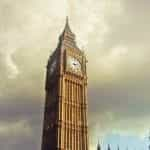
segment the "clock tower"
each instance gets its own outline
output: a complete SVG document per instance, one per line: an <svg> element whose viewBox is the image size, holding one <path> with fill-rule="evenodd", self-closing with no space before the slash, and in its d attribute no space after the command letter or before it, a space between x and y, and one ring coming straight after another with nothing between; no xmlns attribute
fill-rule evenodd
<svg viewBox="0 0 150 150"><path fill-rule="evenodd" d="M49 58L47 66L46 83L45 89L46 91L46 96L44 118L43 132L42 143L42 150L88 150L88 138L87 115L87 78L86 65L87 61L84 52L79 49L76 44L75 40L75 36L72 32L69 26L68 19L67 17L65 28L60 36L58 45L56 49Z"/></svg>

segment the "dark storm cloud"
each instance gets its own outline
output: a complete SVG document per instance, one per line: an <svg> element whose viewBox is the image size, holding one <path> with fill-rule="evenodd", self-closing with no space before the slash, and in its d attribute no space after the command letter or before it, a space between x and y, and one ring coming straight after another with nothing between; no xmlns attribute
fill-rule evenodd
<svg viewBox="0 0 150 150"><path fill-rule="evenodd" d="M148 90L150 87L148 83L144 85L135 83L132 84L131 83L129 88L128 85L124 84L118 85L110 85L103 87L104 86L94 87L89 89L89 104L90 108L89 108L92 116L105 113L106 112L112 112L114 113L116 118L118 117L118 119L121 118L125 119L132 118L136 119L144 117L149 116L149 103L150 105L149 98L149 90ZM145 87L146 85L146 89Z"/></svg>
<svg viewBox="0 0 150 150"><path fill-rule="evenodd" d="M41 144L42 128L43 118L44 100L40 103L38 102L40 97L24 96L23 98L23 92L22 95L18 95L14 96L11 98L1 100L0 111L0 148L3 148L3 150L14 149L14 150L19 149L27 149L25 148L32 149L40 149Z"/></svg>

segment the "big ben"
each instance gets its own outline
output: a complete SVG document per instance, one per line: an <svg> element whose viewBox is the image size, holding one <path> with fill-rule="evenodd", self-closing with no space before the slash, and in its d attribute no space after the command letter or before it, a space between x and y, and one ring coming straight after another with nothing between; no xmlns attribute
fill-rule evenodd
<svg viewBox="0 0 150 150"><path fill-rule="evenodd" d="M87 72L86 65L87 61L84 52L76 46L75 35L71 30L69 24L67 17L65 27L61 35L60 35L58 44L56 49L49 58L47 66L46 81L45 89L46 91L46 96L44 118L43 132L42 143L42 150L88 150L88 136L87 113Z"/></svg>

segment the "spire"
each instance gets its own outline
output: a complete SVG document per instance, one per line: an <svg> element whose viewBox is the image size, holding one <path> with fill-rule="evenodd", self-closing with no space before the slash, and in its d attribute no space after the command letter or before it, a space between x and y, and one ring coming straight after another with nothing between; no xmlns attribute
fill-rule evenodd
<svg viewBox="0 0 150 150"><path fill-rule="evenodd" d="M117 146L117 150L120 150L119 145Z"/></svg>
<svg viewBox="0 0 150 150"><path fill-rule="evenodd" d="M64 30L64 32L68 32L72 33L72 32L69 25L69 19L67 15L66 20L66 22Z"/></svg>
<svg viewBox="0 0 150 150"><path fill-rule="evenodd" d="M74 40L75 36L73 32L72 33L69 23L69 19L67 15L66 19L66 23L62 34L61 35L62 37L68 35L69 35L70 38L71 36Z"/></svg>
<svg viewBox="0 0 150 150"><path fill-rule="evenodd" d="M100 147L99 139L98 141L97 150L101 150L101 145Z"/></svg>
<svg viewBox="0 0 150 150"><path fill-rule="evenodd" d="M66 24L69 24L69 18L70 17L66 16Z"/></svg>
<svg viewBox="0 0 150 150"><path fill-rule="evenodd" d="M66 18L66 23L63 31L59 38L60 39L60 43L62 43L62 42L66 44L64 45L68 45L72 47L76 47L75 35L71 30L69 23L69 20L67 16Z"/></svg>
<svg viewBox="0 0 150 150"><path fill-rule="evenodd" d="M111 150L110 145L109 143L108 146L108 150Z"/></svg>

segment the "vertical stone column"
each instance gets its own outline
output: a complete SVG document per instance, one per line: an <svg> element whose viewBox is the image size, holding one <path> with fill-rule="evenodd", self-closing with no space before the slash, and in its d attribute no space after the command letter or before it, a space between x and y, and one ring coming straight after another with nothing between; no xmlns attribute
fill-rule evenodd
<svg viewBox="0 0 150 150"><path fill-rule="evenodd" d="M68 140L67 138L68 142L68 146L67 149L70 149L70 127L68 125Z"/></svg>
<svg viewBox="0 0 150 150"><path fill-rule="evenodd" d="M82 115L82 108L80 104L80 140L82 144L80 146L81 150L82 150L83 145L85 144L83 140L82 128L83 124Z"/></svg>
<svg viewBox="0 0 150 150"><path fill-rule="evenodd" d="M76 108L76 112L77 118L76 117L77 121L76 119L77 131L77 150L80 150L79 143L80 145L79 136L79 86L77 83L77 100L76 104L77 104Z"/></svg>
<svg viewBox="0 0 150 150"><path fill-rule="evenodd" d="M58 82L58 111L57 109L58 113L57 111L58 115L58 119L57 126L58 124L57 135L57 148L61 148L62 146L62 137L63 139L62 135L63 129L62 131L62 126L63 112L63 102L62 104L63 98L63 96L64 92L63 94L64 90L63 92L64 88L64 79L61 75Z"/></svg>
<svg viewBox="0 0 150 150"><path fill-rule="evenodd" d="M70 87L70 82L71 81L67 80L67 94L66 107L66 149L70 148L69 147L69 126L68 125L70 116L69 115L69 104L68 104L70 97L69 96L70 92L69 89L70 91L69 85Z"/></svg>
<svg viewBox="0 0 150 150"><path fill-rule="evenodd" d="M68 146L68 137L69 139L68 130L68 123L66 123L66 140L65 138L66 142L66 147L65 147L67 150Z"/></svg>
<svg viewBox="0 0 150 150"><path fill-rule="evenodd" d="M76 88L75 92L76 90L75 95L75 150L77 150L78 147L76 146L78 145L77 140L77 82L76 84Z"/></svg>
<svg viewBox="0 0 150 150"><path fill-rule="evenodd" d="M66 133L67 135L66 128L66 123L64 121L64 149L66 149L66 143L67 145L66 140L67 136ZM66 118L66 111L65 113L65 120ZM66 108L66 103L65 105L65 110Z"/></svg>
<svg viewBox="0 0 150 150"><path fill-rule="evenodd" d="M81 86L82 96L82 104L81 109L82 115L81 113L82 121L83 125L82 123L82 130L81 128L82 132L82 141L83 145L82 143L82 149L85 150L86 150L86 135L85 131L86 121L85 115L86 111L85 113L86 109L85 104L85 89L84 84L83 82Z"/></svg>
<svg viewBox="0 0 150 150"><path fill-rule="evenodd" d="M73 82L71 82L71 125L73 122L73 105L74 101L73 94Z"/></svg>
<svg viewBox="0 0 150 150"><path fill-rule="evenodd" d="M72 80L72 101L74 104L74 82Z"/></svg>
<svg viewBox="0 0 150 150"><path fill-rule="evenodd" d="M75 126L74 133L74 150L76 150L76 128Z"/></svg>
<svg viewBox="0 0 150 150"><path fill-rule="evenodd" d="M67 101L68 105L68 116L69 116L68 121L70 124L70 107L69 107L71 99L70 98L71 93L70 90L70 82L69 80L68 89L68 103Z"/></svg>
<svg viewBox="0 0 150 150"><path fill-rule="evenodd" d="M87 110L88 109L88 105L87 105L87 83L85 83L84 87L85 87L85 107L86 107L86 111L85 111L85 120L86 120L86 150L88 150L89 149L88 144L89 144L89 137L88 137L88 122L87 122L87 113L88 113ZM87 82L87 81L86 81Z"/></svg>
<svg viewBox="0 0 150 150"><path fill-rule="evenodd" d="M78 127L78 150L80 150L80 133L79 135L80 132Z"/></svg>
<svg viewBox="0 0 150 150"><path fill-rule="evenodd" d="M67 145L67 129L66 125L67 119L67 107L68 93L68 81L66 78L66 82L65 80L66 83L65 88L65 104L64 111L65 109L64 123L64 149L66 149Z"/></svg>
<svg viewBox="0 0 150 150"><path fill-rule="evenodd" d="M74 128L75 136L75 144L74 142L75 145L74 150L77 150L77 83L75 83L75 111L74 109L75 113L75 121L74 125L76 126L74 126L75 130Z"/></svg>
<svg viewBox="0 0 150 150"><path fill-rule="evenodd" d="M81 139L80 128L81 124L80 115L80 107L81 103L80 94L80 84L78 87L79 96L78 94L78 105L79 103L78 112L78 119L79 125L78 123L79 133L79 150L81 150Z"/></svg>

